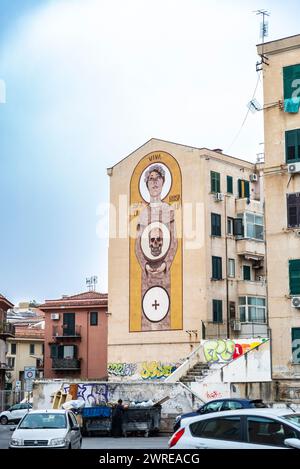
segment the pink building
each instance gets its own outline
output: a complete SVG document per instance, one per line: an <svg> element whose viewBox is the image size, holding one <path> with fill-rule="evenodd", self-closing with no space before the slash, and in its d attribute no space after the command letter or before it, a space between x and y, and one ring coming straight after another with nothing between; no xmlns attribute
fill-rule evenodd
<svg viewBox="0 0 300 469"><path fill-rule="evenodd" d="M71 296L64 296L60 299L48 300L39 308L45 312L45 335L44 378L51 378L106 379L107 375L107 294L91 291Z"/></svg>

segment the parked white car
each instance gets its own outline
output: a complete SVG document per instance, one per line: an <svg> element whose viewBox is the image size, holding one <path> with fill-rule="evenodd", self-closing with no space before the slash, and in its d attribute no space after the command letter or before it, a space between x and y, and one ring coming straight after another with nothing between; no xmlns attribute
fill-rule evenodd
<svg viewBox="0 0 300 469"><path fill-rule="evenodd" d="M294 413L289 409L277 409L268 408L264 409L247 409L231 411L226 411L187 418L182 421L181 426L173 435L169 441L169 448L180 449L272 449L295 448L300 449L300 413Z"/></svg>
<svg viewBox="0 0 300 469"><path fill-rule="evenodd" d="M7 425L5 424L16 422L16 423L20 421L27 412L31 409L32 409L32 405L31 403L23 402L24 403L19 403L14 405L7 410L0 413L0 423L3 425Z"/></svg>
<svg viewBox="0 0 300 469"><path fill-rule="evenodd" d="M13 433L9 444L9 448L40 448L42 447L68 449L80 449L82 442L81 432L75 415L72 411L61 409L50 409L48 410L32 410L29 414L25 415L16 428Z"/></svg>

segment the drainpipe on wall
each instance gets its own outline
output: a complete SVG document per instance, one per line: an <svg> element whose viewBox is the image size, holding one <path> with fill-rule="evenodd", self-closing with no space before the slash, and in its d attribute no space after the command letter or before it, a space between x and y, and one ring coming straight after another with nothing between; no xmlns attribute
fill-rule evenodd
<svg viewBox="0 0 300 469"><path fill-rule="evenodd" d="M227 228L227 196L225 193L224 202L224 209L225 215L224 213L225 219L224 223L225 235L225 270L226 292L226 321L227 339L231 338L230 337L230 333L229 314L229 291L228 270L228 249Z"/></svg>

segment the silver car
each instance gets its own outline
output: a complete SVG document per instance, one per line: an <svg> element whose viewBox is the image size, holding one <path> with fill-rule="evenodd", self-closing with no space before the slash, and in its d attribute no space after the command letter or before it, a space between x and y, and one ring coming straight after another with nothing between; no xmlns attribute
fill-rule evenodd
<svg viewBox="0 0 300 469"><path fill-rule="evenodd" d="M48 410L32 410L26 415L22 419L18 425L14 430L9 444L9 448L19 449L22 448L43 448L80 449L82 442L81 432L75 415L72 411L61 409L50 409Z"/></svg>

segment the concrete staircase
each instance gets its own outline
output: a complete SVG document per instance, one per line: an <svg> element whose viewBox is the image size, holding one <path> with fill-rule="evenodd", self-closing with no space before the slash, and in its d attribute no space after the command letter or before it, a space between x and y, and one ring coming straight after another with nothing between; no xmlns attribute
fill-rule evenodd
<svg viewBox="0 0 300 469"><path fill-rule="evenodd" d="M185 384L187 384L191 382L200 381L209 373L209 365L206 363L196 363L186 374L179 379L179 381Z"/></svg>

